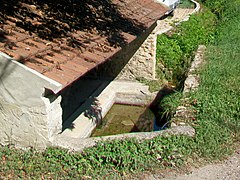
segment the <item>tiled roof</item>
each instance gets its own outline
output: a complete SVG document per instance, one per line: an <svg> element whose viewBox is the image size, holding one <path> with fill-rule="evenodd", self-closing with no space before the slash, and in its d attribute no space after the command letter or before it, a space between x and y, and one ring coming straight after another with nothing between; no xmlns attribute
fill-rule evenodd
<svg viewBox="0 0 240 180"><path fill-rule="evenodd" d="M41 1L26 1L32 4L27 3L23 0L14 6L11 12L8 12L8 6L12 5L10 0L3 0L3 5L0 9L0 51L4 52L18 61L46 76L60 83L64 86L67 86L93 68L105 61L109 59L124 46L132 41L149 27L167 11L166 7L151 0L113 0L110 2L105 0L99 1L92 0L93 4L82 4L84 0L77 4L73 3L78 1L72 0L73 4L69 5L61 3L59 0L54 0L59 3L54 4L52 0L44 1L47 4L41 4ZM75 9L70 9L72 5Z"/></svg>

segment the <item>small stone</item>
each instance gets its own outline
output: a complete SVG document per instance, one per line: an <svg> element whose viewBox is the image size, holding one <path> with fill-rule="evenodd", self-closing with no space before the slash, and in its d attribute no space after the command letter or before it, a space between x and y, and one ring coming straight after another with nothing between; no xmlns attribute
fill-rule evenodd
<svg viewBox="0 0 240 180"><path fill-rule="evenodd" d="M183 126L187 124L183 122L178 122L180 123L178 124Z"/></svg>
<svg viewBox="0 0 240 180"><path fill-rule="evenodd" d="M122 121L121 123L126 126L134 126L134 123L130 120L124 120L126 121Z"/></svg>
<svg viewBox="0 0 240 180"><path fill-rule="evenodd" d="M46 46L50 46L52 43L51 42L47 42L46 45Z"/></svg>

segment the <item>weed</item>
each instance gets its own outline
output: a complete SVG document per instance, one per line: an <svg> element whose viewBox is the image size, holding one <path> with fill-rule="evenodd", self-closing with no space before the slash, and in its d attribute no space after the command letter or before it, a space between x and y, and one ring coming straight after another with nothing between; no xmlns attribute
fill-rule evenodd
<svg viewBox="0 0 240 180"><path fill-rule="evenodd" d="M195 5L192 1L188 0L181 0L180 3L179 8L194 8L195 6Z"/></svg>
<svg viewBox="0 0 240 180"><path fill-rule="evenodd" d="M181 80L185 78L186 73L191 61L193 53L197 48L199 44L208 44L214 40L214 36L216 20L215 16L211 12L207 10L203 10L200 14L196 15L192 15L189 20L189 21L181 23L170 35L163 34L158 36L157 41L157 64L162 64L164 68L161 69L165 74L158 78L164 78L171 82L178 87L182 84Z"/></svg>

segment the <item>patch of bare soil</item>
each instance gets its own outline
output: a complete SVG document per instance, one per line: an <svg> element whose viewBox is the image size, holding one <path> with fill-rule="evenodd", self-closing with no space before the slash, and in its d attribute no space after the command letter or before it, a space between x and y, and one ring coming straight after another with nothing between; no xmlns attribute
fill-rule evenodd
<svg viewBox="0 0 240 180"><path fill-rule="evenodd" d="M240 178L240 150L238 149L232 156L220 163L214 164L210 164L202 167L189 170L189 172L184 174L172 173L168 174L164 179L163 176L153 175L150 176L145 179L153 180L155 179L174 180L200 180L204 179L205 180L239 180Z"/></svg>

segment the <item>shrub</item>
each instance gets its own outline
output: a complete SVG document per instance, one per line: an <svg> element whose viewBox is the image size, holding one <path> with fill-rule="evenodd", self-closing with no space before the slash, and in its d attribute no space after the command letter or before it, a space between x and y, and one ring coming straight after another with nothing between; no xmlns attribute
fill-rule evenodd
<svg viewBox="0 0 240 180"><path fill-rule="evenodd" d="M162 63L165 67L170 69L175 67L181 65L181 61L183 54L183 53L180 46L179 46L177 41L176 40L164 34L160 36L159 35L157 42L157 62L158 62Z"/></svg>

